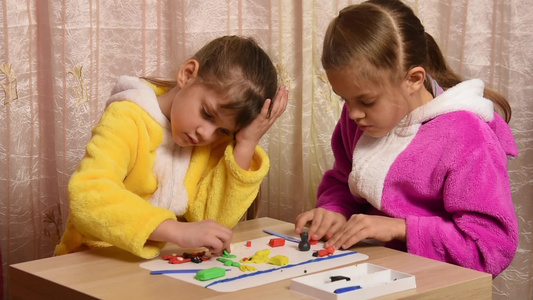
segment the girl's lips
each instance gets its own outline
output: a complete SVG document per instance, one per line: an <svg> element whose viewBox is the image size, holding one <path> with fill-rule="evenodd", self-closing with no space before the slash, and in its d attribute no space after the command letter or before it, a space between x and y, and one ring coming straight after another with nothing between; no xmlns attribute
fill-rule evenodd
<svg viewBox="0 0 533 300"><path fill-rule="evenodd" d="M369 126L358 125L359 129L363 131L365 131L369 129L371 127Z"/></svg>
<svg viewBox="0 0 533 300"><path fill-rule="evenodd" d="M193 144L198 144L198 140L187 134L186 135L188 138L190 143Z"/></svg>

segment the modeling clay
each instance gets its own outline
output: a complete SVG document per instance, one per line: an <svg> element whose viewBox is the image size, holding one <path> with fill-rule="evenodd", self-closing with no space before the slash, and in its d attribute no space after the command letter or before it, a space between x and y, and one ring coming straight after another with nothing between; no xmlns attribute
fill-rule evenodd
<svg viewBox="0 0 533 300"><path fill-rule="evenodd" d="M196 274L194 278L201 281L204 281L225 276L225 272L226 272L224 268L217 267L213 267L213 268L206 269L199 271Z"/></svg>
<svg viewBox="0 0 533 300"><path fill-rule="evenodd" d="M249 265L240 265L239 269L244 272L249 271L257 271L257 268L253 266Z"/></svg>
<svg viewBox="0 0 533 300"><path fill-rule="evenodd" d="M309 251L310 249L310 245L308 237L308 233L306 232L301 232L300 234L301 240L299 244L298 245L298 249L301 251Z"/></svg>
<svg viewBox="0 0 533 300"><path fill-rule="evenodd" d="M286 256L282 255L277 255L269 259L268 263L271 264L280 266L284 266L288 264L289 260L290 259Z"/></svg>
<svg viewBox="0 0 533 300"><path fill-rule="evenodd" d="M216 259L221 262L226 266L240 267L240 263L236 262L233 261L225 258L220 257Z"/></svg>
<svg viewBox="0 0 533 300"><path fill-rule="evenodd" d="M236 258L236 255L230 254L228 251L224 249L223 252L222 257L231 258Z"/></svg>
<svg viewBox="0 0 533 300"><path fill-rule="evenodd" d="M281 238L272 238L274 239L270 239L269 245L272 247L277 247L284 246L285 244L285 239Z"/></svg>
<svg viewBox="0 0 533 300"><path fill-rule="evenodd" d="M241 260L241 262L255 263L258 264L267 262L269 258L268 256L270 253L270 249L266 249L258 251L257 251L255 255L251 257L246 261Z"/></svg>

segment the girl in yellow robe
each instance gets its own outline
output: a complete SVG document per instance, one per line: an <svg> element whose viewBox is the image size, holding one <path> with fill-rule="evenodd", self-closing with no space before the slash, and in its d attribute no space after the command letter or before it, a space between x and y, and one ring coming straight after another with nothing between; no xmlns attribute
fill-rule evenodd
<svg viewBox="0 0 533 300"><path fill-rule="evenodd" d="M125 76L119 78L100 121L94 129L84 157L69 181L70 214L64 234L54 254L59 255L97 247L116 246L144 258L156 257L167 241L185 248L206 247L214 254L220 254L224 249L228 250L232 239L232 230L257 195L259 187L269 168L269 157L258 145L260 139L284 111L288 100L288 92L283 86L277 91L277 73L270 59L253 39L234 36L225 36L214 40L206 45L180 67L175 82Z"/></svg>

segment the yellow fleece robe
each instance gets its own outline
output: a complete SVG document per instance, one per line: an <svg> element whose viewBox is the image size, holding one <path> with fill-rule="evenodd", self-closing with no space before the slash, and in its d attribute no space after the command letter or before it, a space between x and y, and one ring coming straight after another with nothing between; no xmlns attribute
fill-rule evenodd
<svg viewBox="0 0 533 300"><path fill-rule="evenodd" d="M86 147L86 154L71 178L68 187L70 206L70 213L66 228L60 243L56 248L55 255L59 255L97 247L103 247L113 245L144 258L154 258L166 243L148 241L149 236L159 224L168 219L178 219L171 210L155 206L148 201L157 189L158 184L153 172L156 150L163 140L163 128L152 116L135 103L128 101L113 102L107 107L98 125L93 129L92 138ZM235 226L256 196L260 185L269 168L269 159L264 150L257 146L250 169L242 170L234 160L232 143L211 146L197 147L193 150L189 166L184 179L188 197L188 205L184 217L189 222L211 219L231 228Z"/></svg>

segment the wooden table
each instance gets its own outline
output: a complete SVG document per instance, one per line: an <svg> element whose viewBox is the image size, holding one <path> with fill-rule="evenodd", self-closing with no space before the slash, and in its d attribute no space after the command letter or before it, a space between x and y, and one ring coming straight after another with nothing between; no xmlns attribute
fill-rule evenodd
<svg viewBox="0 0 533 300"><path fill-rule="evenodd" d="M290 279L280 281L230 293L221 293L166 276L151 276L148 270L141 268L138 264L147 261L114 247L109 248L87 251L11 265L9 269L10 293L14 299L189 299L252 299L256 300L261 299L309 299L308 297L290 290ZM492 278L490 274L484 273L378 246L359 243L352 249L369 256L368 260L359 262L367 262L416 276L417 288L382 297L378 299L490 299L492 295ZM289 235L293 235L294 225L289 223L269 218L262 218L239 223L234 229L234 241L238 242L267 236L262 229L269 229ZM176 249L175 245L169 245L163 250Z"/></svg>

